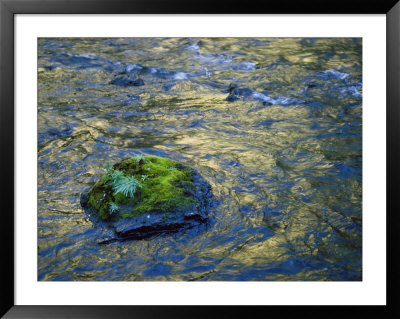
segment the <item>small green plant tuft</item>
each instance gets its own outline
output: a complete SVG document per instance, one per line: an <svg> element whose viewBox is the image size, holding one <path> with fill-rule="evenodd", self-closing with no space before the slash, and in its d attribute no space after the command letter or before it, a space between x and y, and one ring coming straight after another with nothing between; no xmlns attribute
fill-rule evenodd
<svg viewBox="0 0 400 319"><path fill-rule="evenodd" d="M139 154L133 157L138 164L141 160L143 162L147 162L147 161L146 157L142 154Z"/></svg>
<svg viewBox="0 0 400 319"><path fill-rule="evenodd" d="M137 188L142 188L142 186L138 180L133 176L126 176L123 171L118 170L113 168L107 161L106 166L107 171L106 178L106 185L112 187L115 194L122 193L125 197L129 197L133 198Z"/></svg>
<svg viewBox="0 0 400 319"><path fill-rule="evenodd" d="M123 172L119 170L112 170L108 171L108 185L112 186L111 184L118 180L123 178L125 176Z"/></svg>
<svg viewBox="0 0 400 319"><path fill-rule="evenodd" d="M110 215L112 215L116 213L120 210L120 208L117 204L113 202L109 202L109 211Z"/></svg>
<svg viewBox="0 0 400 319"><path fill-rule="evenodd" d="M134 195L137 189L138 188L142 188L142 186L138 180L133 176L125 176L123 172L121 171L116 170L111 174L111 178L108 182L107 185L111 186L115 194L121 193L126 197L130 196L128 197L134 198Z"/></svg>

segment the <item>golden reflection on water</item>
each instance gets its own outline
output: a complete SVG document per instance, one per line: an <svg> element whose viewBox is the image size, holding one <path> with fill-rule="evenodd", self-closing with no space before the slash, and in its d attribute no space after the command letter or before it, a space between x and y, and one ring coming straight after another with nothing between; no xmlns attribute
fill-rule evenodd
<svg viewBox="0 0 400 319"><path fill-rule="evenodd" d="M38 258L39 280L334 280L361 280L361 201L362 197L361 162L362 103L361 66L361 40L343 38L325 39L280 38L258 39L246 38L182 39L178 38L100 39L40 39L38 50ZM181 161L195 168L211 184L216 204L210 211L211 223L207 230L199 233L186 233L134 242L117 242L101 246L96 243L110 235L110 231L94 226L79 206L79 198L104 172L105 161L114 162L141 152L147 154L156 153ZM146 85L135 87L114 86L109 83L120 68L135 63L166 71L180 72L181 81L148 73L140 75ZM264 105L259 101L247 98L231 103L226 100L230 83L274 98L288 97L303 101L287 105ZM344 80L323 74L326 70L337 70ZM306 90L309 83L315 85Z"/></svg>

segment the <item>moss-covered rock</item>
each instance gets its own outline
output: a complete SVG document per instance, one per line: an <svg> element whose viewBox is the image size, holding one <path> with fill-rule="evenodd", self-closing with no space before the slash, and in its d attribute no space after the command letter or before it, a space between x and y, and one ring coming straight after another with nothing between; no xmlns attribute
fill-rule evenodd
<svg viewBox="0 0 400 319"><path fill-rule="evenodd" d="M172 230L176 231L180 228L189 226L193 227L197 223L203 223L207 218L208 200L211 195L209 184L196 172L190 168L170 159L157 156L146 156L138 155L107 167L107 171L89 191L81 196L81 204L92 216L96 216L99 220L113 225L118 237L128 235L133 238L145 238L152 234L156 234ZM142 236L137 235L142 231Z"/></svg>

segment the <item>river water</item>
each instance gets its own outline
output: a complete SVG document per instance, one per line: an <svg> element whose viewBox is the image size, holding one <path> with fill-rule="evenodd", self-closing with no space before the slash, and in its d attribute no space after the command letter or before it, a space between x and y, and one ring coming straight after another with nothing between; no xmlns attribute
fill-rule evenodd
<svg viewBox="0 0 400 319"><path fill-rule="evenodd" d="M214 281L354 281L362 278L362 39L342 38L200 38L43 38L38 40L38 281L57 281L205 280ZM192 167L211 185L214 201L208 213L210 222L207 228L136 241L112 242L106 246L97 244L106 232L92 223L81 207L79 199L105 172L105 161L115 162L140 153L170 157ZM111 84L112 79L129 76L142 79L144 84L139 86Z"/></svg>

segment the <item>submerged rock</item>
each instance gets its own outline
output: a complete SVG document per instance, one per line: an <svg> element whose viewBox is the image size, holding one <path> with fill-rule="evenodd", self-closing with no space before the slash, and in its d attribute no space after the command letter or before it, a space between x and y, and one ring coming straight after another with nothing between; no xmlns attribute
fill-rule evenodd
<svg viewBox="0 0 400 319"><path fill-rule="evenodd" d="M248 98L252 97L255 91L251 89L247 88L237 88L239 87L235 84L233 84L231 83L227 91L229 94L227 98L225 99L229 102L233 102L238 100L241 98Z"/></svg>
<svg viewBox="0 0 400 319"><path fill-rule="evenodd" d="M71 136L73 132L73 130L70 124L68 123L64 123L57 127L52 127L47 130L47 131L38 133L38 146L41 147L45 145L47 143L55 140L59 138L65 138Z"/></svg>
<svg viewBox="0 0 400 319"><path fill-rule="evenodd" d="M286 105L284 106L290 105L301 104L305 102L294 98L283 97L285 96L274 98L269 97L267 92L262 93L250 88L240 88L235 84L230 84L230 85L227 91L229 94L226 99L229 102L234 102L238 100L250 100L262 102L263 106L278 105Z"/></svg>
<svg viewBox="0 0 400 319"><path fill-rule="evenodd" d="M106 243L117 240L131 240L143 239L158 235L170 234L195 227L203 226L207 223L211 197L211 186L194 170L171 159L155 156L145 156L139 155L124 160L108 168L106 174L86 193L81 195L81 205L89 215L94 223L103 225L113 230L115 237L101 243Z"/></svg>
<svg viewBox="0 0 400 319"><path fill-rule="evenodd" d="M144 85L144 81L133 74L122 74L124 75L120 75L116 76L113 80L111 80L109 84L111 84L121 86L140 86Z"/></svg>

